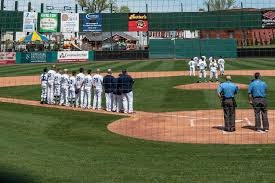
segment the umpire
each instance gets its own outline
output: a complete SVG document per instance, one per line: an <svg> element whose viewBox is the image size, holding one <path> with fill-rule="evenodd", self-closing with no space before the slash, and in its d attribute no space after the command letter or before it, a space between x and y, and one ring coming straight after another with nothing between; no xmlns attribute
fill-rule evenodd
<svg viewBox="0 0 275 183"><path fill-rule="evenodd" d="M260 73L255 73L254 77L256 78L250 83L248 90L249 99L249 103L253 106L255 114L255 130L259 132L261 132L261 117L260 117L262 114L263 131L268 132L269 128L269 124L267 111L267 107L266 94L267 86L265 82L260 79L261 76Z"/></svg>
<svg viewBox="0 0 275 183"><path fill-rule="evenodd" d="M235 125L235 108L237 107L235 99L235 95L238 93L239 89L232 81L231 76L227 76L226 78L226 82L220 84L217 90L219 98L220 98L221 102L224 112L224 120L225 124L224 131L230 132L234 132L236 130Z"/></svg>

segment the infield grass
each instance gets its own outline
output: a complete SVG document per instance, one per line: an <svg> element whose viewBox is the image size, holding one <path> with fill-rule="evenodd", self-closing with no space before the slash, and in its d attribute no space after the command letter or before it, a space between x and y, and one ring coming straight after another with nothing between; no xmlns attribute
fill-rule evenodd
<svg viewBox="0 0 275 183"><path fill-rule="evenodd" d="M89 182L104 183L192 183L196 182L211 183L215 182L224 183L236 183L247 182L251 183L272 182L275 178L275 161L274 157L275 145L192 145L154 142L132 139L107 132L106 126L109 122L121 118L114 116L55 109L0 103L0 131L1 135L0 142L0 168L0 180L14 180L15 176L20 175L16 183L30 183L85 183Z"/></svg>
<svg viewBox="0 0 275 183"><path fill-rule="evenodd" d="M166 78L155 78L137 79L134 88L134 108L135 110L151 112L168 112L188 110L213 109L220 109L220 102L217 97L216 90L198 90L192 91L176 89L174 87L176 86L193 83L197 82L197 78L191 77L168 77ZM0 88L0 96L3 97L15 98L33 100L40 100L40 85L34 86L20 86L16 87ZM269 109L275 109L275 77L266 77L262 79L264 79L268 85L268 93ZM247 90L241 90L237 97L238 108L252 108L248 103L247 94ZM234 76L233 81L238 83L249 84L251 80L251 77L241 76ZM104 106L105 104L103 99Z"/></svg>
<svg viewBox="0 0 275 183"><path fill-rule="evenodd" d="M175 71L188 70L188 64L187 66L188 61L180 60L175 61L173 60L151 61L130 61L98 62L90 63L62 64L58 64L58 67L62 69L66 68L70 70L79 70L80 67L84 67L86 69L91 69L94 71L99 67L103 72L110 68L115 72L119 72L125 68L132 72L160 71ZM226 60L225 69L228 70L240 70L259 69L264 70L275 69L275 64L274 59L270 58L240 58L236 59L232 59ZM0 69L0 77L7 76L16 76L35 75L39 75L42 71L44 67L50 67L50 64L23 64L19 65L1 66Z"/></svg>

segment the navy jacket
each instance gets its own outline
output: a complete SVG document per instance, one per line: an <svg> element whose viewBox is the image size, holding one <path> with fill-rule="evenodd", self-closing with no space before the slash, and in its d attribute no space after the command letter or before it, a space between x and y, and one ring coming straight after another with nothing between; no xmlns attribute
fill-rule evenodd
<svg viewBox="0 0 275 183"><path fill-rule="evenodd" d="M116 95L121 95L121 93L118 82L118 78L114 78L113 81L113 88L112 86L113 90L113 94Z"/></svg>
<svg viewBox="0 0 275 183"><path fill-rule="evenodd" d="M131 76L127 75L128 74L125 74L121 75L118 79L118 84L120 89L122 93L127 93L131 92L133 87L134 81Z"/></svg>
<svg viewBox="0 0 275 183"><path fill-rule="evenodd" d="M114 77L111 75L106 75L103 79L103 84L105 92L106 93L112 93L113 91L113 83Z"/></svg>

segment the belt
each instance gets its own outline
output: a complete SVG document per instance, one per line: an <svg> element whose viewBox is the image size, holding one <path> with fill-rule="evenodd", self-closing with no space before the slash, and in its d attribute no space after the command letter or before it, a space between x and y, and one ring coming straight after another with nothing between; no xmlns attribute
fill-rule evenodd
<svg viewBox="0 0 275 183"><path fill-rule="evenodd" d="M258 96L260 97L253 97L253 99L261 98L265 98L266 97L262 97Z"/></svg>
<svg viewBox="0 0 275 183"><path fill-rule="evenodd" d="M224 100L231 100L229 99L233 100L234 98L235 97L227 98L225 96Z"/></svg>

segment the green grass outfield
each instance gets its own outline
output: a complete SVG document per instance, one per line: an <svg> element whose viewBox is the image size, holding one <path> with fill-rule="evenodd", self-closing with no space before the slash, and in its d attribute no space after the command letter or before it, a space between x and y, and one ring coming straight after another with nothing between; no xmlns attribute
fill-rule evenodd
<svg viewBox="0 0 275 183"><path fill-rule="evenodd" d="M126 68L130 71L144 71L142 72L149 71L175 71L188 70L187 61L179 60L175 61L169 60L165 60L163 61L138 61L104 62L98 62L87 64L89 63L67 64L59 64L58 66L61 68L66 68L72 70L77 70L81 67L88 69L96 70L96 68L100 68L105 71L109 68L111 68L115 71L121 71L121 69ZM244 58L240 59L234 59L226 60L227 62L225 66L226 70L243 70L260 69L264 70L275 69L275 60L271 58ZM21 65L0 66L0 77L7 76L14 76L33 75L39 75L44 67L48 67L51 65L39 64L25 64Z"/></svg>
<svg viewBox="0 0 275 183"><path fill-rule="evenodd" d="M151 112L168 112L188 110L211 109L220 109L220 103L215 90L201 90L191 91L176 89L172 87L186 84L195 83L197 80L197 78L192 77L168 77L166 78L156 78L136 79L136 82L134 86L134 108L135 110ZM21 99L36 100L40 100L40 84L35 86L21 86L4 88L0 88L0 97L17 98ZM269 88L268 93L269 109L275 109L275 77L266 77L262 79L264 79L268 85ZM247 90L241 90L237 97L237 101L239 108L252 108L248 103ZM238 76L234 76L233 79L236 82L245 84L249 84L251 77ZM105 104L103 100L104 106Z"/></svg>
<svg viewBox="0 0 275 183"><path fill-rule="evenodd" d="M196 145L165 143L153 142L133 139L117 135L107 131L106 124L120 117L89 113L68 111L11 104L0 103L0 131L1 135L0 142L0 156L0 178L13 179L18 175L25 180L24 183L85 183L89 182L104 183L192 183L196 182L211 183L215 182L220 183L224 182L229 183L250 182L248 183L270 182L274 181L275 162L274 153L275 145ZM22 183L22 181L16 181L16 183Z"/></svg>

